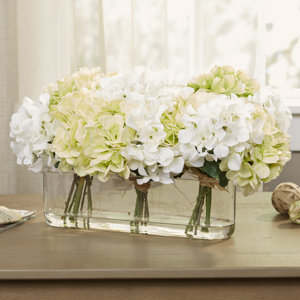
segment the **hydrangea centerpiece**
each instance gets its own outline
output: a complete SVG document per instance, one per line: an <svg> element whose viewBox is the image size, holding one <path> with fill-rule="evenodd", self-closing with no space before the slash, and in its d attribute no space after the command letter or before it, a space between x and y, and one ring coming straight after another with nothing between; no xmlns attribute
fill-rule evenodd
<svg viewBox="0 0 300 300"><path fill-rule="evenodd" d="M259 91L259 83L241 71L235 71L231 66L216 66L209 73L198 76L187 83L177 81L169 71L160 71L139 67L126 74L103 74L99 68L89 69L83 68L73 74L69 75L46 87L42 95L35 101L25 97L21 107L11 118L11 146L17 157L17 163L28 166L31 171L38 172L47 169L63 172L75 172L64 214L77 213L87 199L89 211L92 212L91 186L94 176L104 183L114 174L134 183L137 195L135 218L146 220L149 216L147 194L152 182L172 184L175 178L190 174L199 180L199 192L194 210L186 229L187 234L198 224L204 203L206 204L206 223L209 227L212 188L225 189L229 181L241 190L243 194L249 195L260 189L262 183L269 182L279 175L283 167L290 158L288 129L291 119L291 113L285 104L270 90Z"/></svg>

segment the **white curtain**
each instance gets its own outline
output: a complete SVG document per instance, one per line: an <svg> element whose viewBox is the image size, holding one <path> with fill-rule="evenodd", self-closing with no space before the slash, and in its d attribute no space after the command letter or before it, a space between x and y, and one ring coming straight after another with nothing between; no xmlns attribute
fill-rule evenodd
<svg viewBox="0 0 300 300"><path fill-rule="evenodd" d="M82 66L92 67L99 65L105 72L105 55L103 23L102 1L98 0L0 0L0 100L1 106L0 113L1 117L0 122L1 153L0 160L0 194L23 193L42 193L42 175L29 172L25 167L16 166L16 160L10 148L9 123L11 115L20 105L24 96L28 96L34 99L41 93L45 85L54 81L59 77L74 71Z"/></svg>
<svg viewBox="0 0 300 300"><path fill-rule="evenodd" d="M230 64L238 68L242 68L252 75L262 76L262 46L263 36L258 28L263 28L260 1L218 0L11 0L0 0L0 77L1 125L0 129L1 149L0 193L41 193L42 183L42 175L28 172L25 167L16 166L15 159L9 146L9 120L12 113L20 104L25 95L35 99L41 93L44 86L63 75L74 71L80 67L101 66L104 72L127 72L136 65L152 65L159 68L166 67L181 77L191 76L209 69L215 64Z"/></svg>
<svg viewBox="0 0 300 300"><path fill-rule="evenodd" d="M13 110L15 101L18 97L18 83L17 76L18 78L17 65L17 44L16 25L17 27L16 18L16 1L5 1L1 0L0 3L0 138L1 142L0 161L0 193L11 193L15 191L16 185L16 170L15 159L10 149L9 126L10 115Z"/></svg>

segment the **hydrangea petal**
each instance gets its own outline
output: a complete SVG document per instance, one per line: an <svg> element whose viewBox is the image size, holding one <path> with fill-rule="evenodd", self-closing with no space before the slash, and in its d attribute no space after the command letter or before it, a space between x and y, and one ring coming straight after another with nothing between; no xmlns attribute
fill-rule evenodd
<svg viewBox="0 0 300 300"><path fill-rule="evenodd" d="M240 169L241 163L241 156L239 154L235 153L231 155L228 162L228 166L230 170L236 171Z"/></svg>
<svg viewBox="0 0 300 300"><path fill-rule="evenodd" d="M218 158L222 158L227 156L229 152L229 148L226 146L222 144L217 145L214 149L214 152Z"/></svg>

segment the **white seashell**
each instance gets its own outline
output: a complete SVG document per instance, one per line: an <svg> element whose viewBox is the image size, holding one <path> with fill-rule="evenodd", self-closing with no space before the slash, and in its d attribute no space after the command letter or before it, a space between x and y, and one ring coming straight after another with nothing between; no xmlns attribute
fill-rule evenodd
<svg viewBox="0 0 300 300"><path fill-rule="evenodd" d="M274 207L279 213L284 214L288 214L290 206L295 202L300 200L300 188L297 184L289 182L285 182L280 184L279 184L274 191L272 195L272 203Z"/></svg>

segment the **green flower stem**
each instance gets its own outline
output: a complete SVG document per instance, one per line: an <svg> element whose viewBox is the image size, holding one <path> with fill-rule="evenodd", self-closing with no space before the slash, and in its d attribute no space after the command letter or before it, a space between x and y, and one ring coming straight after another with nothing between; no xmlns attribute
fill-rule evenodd
<svg viewBox="0 0 300 300"><path fill-rule="evenodd" d="M189 232L193 230L194 226L195 226L195 230L197 233L197 228L195 225L198 223L199 226L200 222L200 217L202 212L202 208L204 203L206 191L206 187L201 185L199 182L199 186L198 195L196 201L196 203L191 216L188 224L186 227L185 233L187 234Z"/></svg>
<svg viewBox="0 0 300 300"><path fill-rule="evenodd" d="M82 198L82 194L83 190L86 180L86 178L84 177L80 177L79 179L77 188L75 192L74 199L74 206L72 212L75 215L77 215L79 210L80 204Z"/></svg>
<svg viewBox="0 0 300 300"><path fill-rule="evenodd" d="M70 203L70 201L71 201L75 186L77 184L78 176L79 175L74 174L74 177L72 183L71 188L68 195L67 201L65 202L65 206L63 219L64 221L64 226L66 223L66 214L67 214Z"/></svg>
<svg viewBox="0 0 300 300"><path fill-rule="evenodd" d="M77 175L75 176L77 176L75 184L76 187L73 195L72 200L67 210L68 215L70 212L71 214L72 209L74 205L75 199L74 200L75 196L76 192L77 192L79 180L81 178Z"/></svg>
<svg viewBox="0 0 300 300"><path fill-rule="evenodd" d="M88 180L87 177L84 183L84 187L83 191L82 198L80 205L80 212L82 212L84 206L85 200L85 199L87 192Z"/></svg>
<svg viewBox="0 0 300 300"><path fill-rule="evenodd" d="M90 177L89 175L88 182L88 214L90 215L92 212L92 199L91 188L93 177Z"/></svg>
<svg viewBox="0 0 300 300"><path fill-rule="evenodd" d="M198 195L196 201L196 203L189 221L188 225L186 226L185 233L188 234L188 233L193 231L194 230L193 234L195 235L197 234L198 226L200 226L200 222L202 211L203 213L203 209L204 201L206 204L206 223L208 219L209 221L210 219L211 199L211 187L201 185L201 182L199 182L199 186Z"/></svg>
<svg viewBox="0 0 300 300"><path fill-rule="evenodd" d="M140 191L136 189L136 193L137 195L135 207L134 214L134 218L137 218L138 217L140 213L139 214L140 210Z"/></svg>
<svg viewBox="0 0 300 300"><path fill-rule="evenodd" d="M74 176L71 187L70 191L68 195L67 202L66 200L64 214L66 214L68 210L69 204L70 204L71 198L73 194L75 186L77 183L78 177L75 173Z"/></svg>
<svg viewBox="0 0 300 300"><path fill-rule="evenodd" d="M140 224L143 225L147 225L147 223L149 219L149 215L148 196L148 189L150 188L150 184L140 186L135 183L135 189L137 197L136 196L136 201L134 213L134 221L131 222L132 229L131 229L133 233L139 233L139 228Z"/></svg>
<svg viewBox="0 0 300 300"><path fill-rule="evenodd" d="M148 198L148 192L146 193L144 193L144 199L143 203L145 204L144 208L145 212L144 213L145 217L147 220L148 222L149 218L149 213Z"/></svg>
<svg viewBox="0 0 300 300"><path fill-rule="evenodd" d="M92 211L92 201L91 186L93 177L88 175L84 177L81 177L74 173L74 178L72 182L71 188L65 205L63 220L64 220L64 225L66 225L66 221L69 214L70 214L69 219L72 223L75 221L75 225L77 228L77 221L78 213L83 211L86 198L87 196L87 206L88 214L91 215ZM89 216L87 219L87 228L89 228ZM84 221L84 228L86 228L85 219Z"/></svg>
<svg viewBox="0 0 300 300"><path fill-rule="evenodd" d="M208 191L207 192L205 204L206 206L206 213L205 224L206 226L210 226L211 207L212 192L212 188L210 187L208 187Z"/></svg>
<svg viewBox="0 0 300 300"><path fill-rule="evenodd" d="M137 189L136 190L137 197L136 200L136 204L134 213L134 217L138 219L141 221L147 220L147 219L149 216L149 211L148 202L147 195L148 197L148 192L144 192Z"/></svg>

